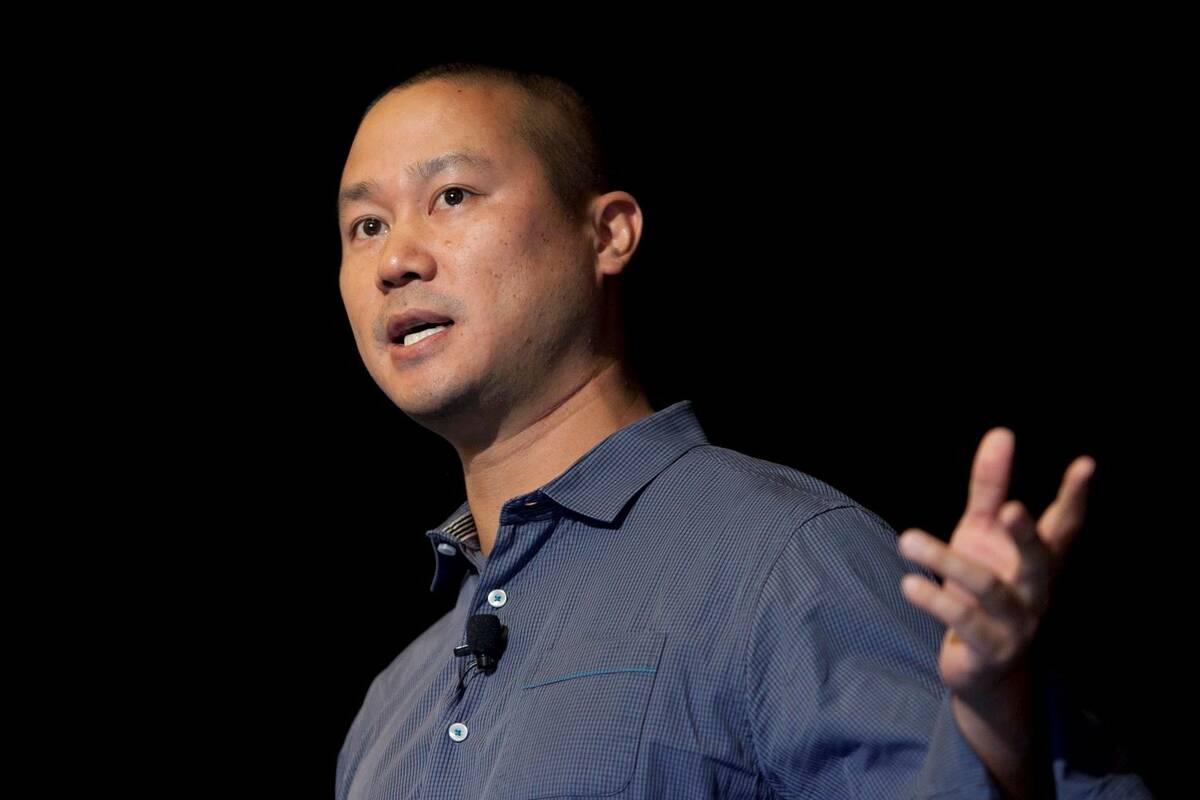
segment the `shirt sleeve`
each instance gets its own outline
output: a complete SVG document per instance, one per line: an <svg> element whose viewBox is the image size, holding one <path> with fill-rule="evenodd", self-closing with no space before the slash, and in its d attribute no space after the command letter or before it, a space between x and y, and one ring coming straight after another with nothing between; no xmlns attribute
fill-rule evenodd
<svg viewBox="0 0 1200 800"><path fill-rule="evenodd" d="M348 800L350 788L362 749L362 724L366 707L365 701L357 712L344 738L343 743L337 755L335 771L335 800Z"/></svg>
<svg viewBox="0 0 1200 800"><path fill-rule="evenodd" d="M373 678L345 736L337 757L335 771L335 800L349 800L354 779L366 749L378 730L377 720L380 694L383 688L381 684L386 670Z"/></svg>
<svg viewBox="0 0 1200 800"><path fill-rule="evenodd" d="M1136 773L1129 753L1110 728L1093 714L1085 710L1058 673L1050 669L1043 669L1041 679L1057 797L1078 800L1117 798L1133 800L1149 800L1153 795L1141 777Z"/></svg>
<svg viewBox="0 0 1200 800"><path fill-rule="evenodd" d="M764 779L781 798L963 798L1001 800L998 785L959 730L936 664L944 629L938 621L904 599L899 580L910 571L934 578L933 574L898 553L895 531L874 513L860 507L842 506L816 514L793 531L766 575L755 603L745 651L745 686L753 751ZM1097 776L1064 770L1066 761L1054 762L1058 797L1108 797L1109 784L1124 797L1150 797L1149 793L1132 795L1123 776ZM1060 741L1055 757L1065 754Z"/></svg>

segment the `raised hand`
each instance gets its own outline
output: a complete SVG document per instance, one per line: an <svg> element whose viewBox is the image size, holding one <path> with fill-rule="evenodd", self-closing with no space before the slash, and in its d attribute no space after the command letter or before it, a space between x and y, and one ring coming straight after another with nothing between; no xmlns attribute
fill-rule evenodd
<svg viewBox="0 0 1200 800"><path fill-rule="evenodd" d="M1026 665L1031 643L1047 609L1053 580L1058 573L1070 543L1081 528L1085 512L1088 483L1096 465L1088 455L1075 458L1066 470L1057 497L1034 524L1025 506L1018 500L1006 500L1016 439L1011 430L999 426L985 433L973 461L967 506L947 545L921 529L906 529L899 538L900 553L944 579L942 587L914 573L902 579L904 597L948 626L939 656L939 669L944 683L959 699L991 698L1009 674Z"/></svg>

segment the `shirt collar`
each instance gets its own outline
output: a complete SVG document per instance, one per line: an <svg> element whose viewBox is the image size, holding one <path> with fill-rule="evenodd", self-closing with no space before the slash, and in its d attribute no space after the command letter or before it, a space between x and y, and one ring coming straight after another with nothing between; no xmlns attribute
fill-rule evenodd
<svg viewBox="0 0 1200 800"><path fill-rule="evenodd" d="M556 503L577 513L603 523L612 523L636 493L687 451L708 441L696 417L690 400L683 400L636 420L611 434L593 447L564 472L543 486L540 491Z"/></svg>
<svg viewBox="0 0 1200 800"><path fill-rule="evenodd" d="M692 400L684 399L636 420L615 431L591 448L561 474L530 494L541 493L560 506L604 524L611 524L638 491L690 449L709 442L695 414ZM449 561L463 561L463 556L443 553L437 549L439 543L450 543L469 551L477 563L478 539L468 502L464 501L437 527L426 532L433 546L436 562L432 591L458 571Z"/></svg>

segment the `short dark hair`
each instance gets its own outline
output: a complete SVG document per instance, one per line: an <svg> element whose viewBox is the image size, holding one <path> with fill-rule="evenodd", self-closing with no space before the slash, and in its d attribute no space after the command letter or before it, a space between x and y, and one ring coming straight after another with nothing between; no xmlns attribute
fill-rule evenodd
<svg viewBox="0 0 1200 800"><path fill-rule="evenodd" d="M545 74L477 62L456 61L439 64L424 69L390 86L370 102L363 114L364 118L379 101L392 92L434 79L444 79L458 84L475 85L486 82L507 84L522 90L523 101L513 114L516 133L539 159L553 193L566 216L573 221L581 220L589 196L610 191L612 187L601 126L590 104L576 88L563 79Z"/></svg>

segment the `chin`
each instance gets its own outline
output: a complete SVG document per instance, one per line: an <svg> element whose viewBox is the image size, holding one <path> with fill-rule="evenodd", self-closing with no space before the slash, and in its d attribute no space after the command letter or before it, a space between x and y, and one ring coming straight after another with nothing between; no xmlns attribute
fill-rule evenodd
<svg viewBox="0 0 1200 800"><path fill-rule="evenodd" d="M409 417L427 428L442 423L451 423L465 416L474 414L479 406L467 395L444 392L434 392L406 393L403 392L391 395L394 404Z"/></svg>

